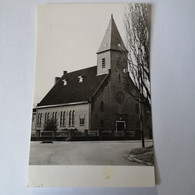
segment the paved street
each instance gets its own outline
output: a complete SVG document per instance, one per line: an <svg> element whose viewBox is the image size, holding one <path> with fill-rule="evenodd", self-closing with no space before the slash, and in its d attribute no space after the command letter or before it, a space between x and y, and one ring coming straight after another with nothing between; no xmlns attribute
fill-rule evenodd
<svg viewBox="0 0 195 195"><path fill-rule="evenodd" d="M31 142L30 157L30 164L33 165L140 165L135 162L131 162L125 159L122 155L127 151L133 148L141 147L141 141L88 141L86 142L56 142L49 144L43 144L39 142ZM146 146L149 146L153 143L150 141L146 141Z"/></svg>

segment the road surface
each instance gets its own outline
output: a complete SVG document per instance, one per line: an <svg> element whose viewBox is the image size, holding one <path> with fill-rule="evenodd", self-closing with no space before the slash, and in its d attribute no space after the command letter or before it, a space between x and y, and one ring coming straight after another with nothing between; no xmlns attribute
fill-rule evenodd
<svg viewBox="0 0 195 195"><path fill-rule="evenodd" d="M140 165L135 162L128 161L123 157L124 153L132 149L132 148L136 148L141 147L141 141L88 141L82 142L61 142L47 143L35 142L31 142L30 155L30 160L29 164L32 165ZM152 141L146 141L146 146L152 145Z"/></svg>

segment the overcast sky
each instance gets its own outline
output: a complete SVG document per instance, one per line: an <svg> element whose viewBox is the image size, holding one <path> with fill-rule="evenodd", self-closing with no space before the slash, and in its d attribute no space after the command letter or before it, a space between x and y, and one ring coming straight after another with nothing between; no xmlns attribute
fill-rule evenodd
<svg viewBox="0 0 195 195"><path fill-rule="evenodd" d="M69 72L97 65L97 57L96 53L100 45L110 20L111 14L113 14L114 19L124 42L125 42L125 35L123 21L123 16L126 4L54 4L48 5L40 5L38 8L37 23L37 42L36 61L35 82L34 101L34 105L38 103L48 92L54 84L54 77L58 76L61 77L64 70Z"/></svg>

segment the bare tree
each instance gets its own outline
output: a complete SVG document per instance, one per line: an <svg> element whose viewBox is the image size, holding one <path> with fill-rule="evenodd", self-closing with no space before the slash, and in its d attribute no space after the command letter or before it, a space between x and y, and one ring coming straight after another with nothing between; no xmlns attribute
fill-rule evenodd
<svg viewBox="0 0 195 195"><path fill-rule="evenodd" d="M128 82L125 83L125 87L128 91L130 95L134 97L139 103L139 107L140 127L142 138L142 147L145 147L144 134L143 107L147 106L148 110L150 110L151 104L150 81L149 55L149 17L148 12L149 14L148 5L146 4L128 4L124 16L124 22L126 33L127 46L128 54L128 61L129 75L133 81L133 85L128 84ZM136 93L134 89L136 89Z"/></svg>
<svg viewBox="0 0 195 195"><path fill-rule="evenodd" d="M126 32L126 36L128 55L128 62L129 74L131 78L139 93L135 93L132 89L132 85L127 85L126 88L133 97L139 102L147 106L150 108L151 99L150 86L150 79L149 56L149 25L148 4L128 4L124 16L124 23Z"/></svg>
<svg viewBox="0 0 195 195"><path fill-rule="evenodd" d="M44 131L50 131L52 134L53 139L57 138L56 137L57 125L57 120L53 118L49 119L48 119L44 126Z"/></svg>

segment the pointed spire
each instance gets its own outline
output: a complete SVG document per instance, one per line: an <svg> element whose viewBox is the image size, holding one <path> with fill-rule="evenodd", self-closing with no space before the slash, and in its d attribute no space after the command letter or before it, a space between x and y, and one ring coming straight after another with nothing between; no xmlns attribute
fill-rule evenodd
<svg viewBox="0 0 195 195"><path fill-rule="evenodd" d="M111 18L107 29L106 31L103 39L99 49L96 54L101 53L108 50L123 51L127 52L126 48L125 47L121 37L114 20L113 18L113 14L111 14Z"/></svg>

